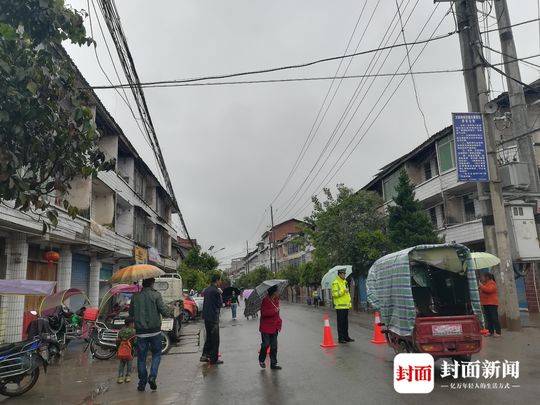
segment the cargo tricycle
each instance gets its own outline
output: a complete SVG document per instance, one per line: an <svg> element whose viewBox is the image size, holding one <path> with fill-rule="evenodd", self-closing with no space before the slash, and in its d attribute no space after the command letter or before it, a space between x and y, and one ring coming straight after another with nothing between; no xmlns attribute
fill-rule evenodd
<svg viewBox="0 0 540 405"><path fill-rule="evenodd" d="M435 358L452 358L459 361L470 360L471 355L480 351L482 344L481 330L483 323L476 276L469 249L461 244L442 244L440 245L421 245L387 255L377 260L369 270L367 281L368 301L380 314L380 325L388 344L397 352L429 353Z"/></svg>

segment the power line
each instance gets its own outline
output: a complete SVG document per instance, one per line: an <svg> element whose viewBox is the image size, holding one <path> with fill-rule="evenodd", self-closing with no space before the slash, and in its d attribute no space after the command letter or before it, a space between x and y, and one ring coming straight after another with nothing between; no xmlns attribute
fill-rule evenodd
<svg viewBox="0 0 540 405"><path fill-rule="evenodd" d="M483 45L482 43L482 47L487 49L491 51L506 57L510 58L514 61L522 62L536 68L537 70L540 69L540 65L525 60L525 58L518 58L507 54L499 50L497 50L493 48L488 45Z"/></svg>
<svg viewBox="0 0 540 405"><path fill-rule="evenodd" d="M213 86L241 85L260 84L283 83L294 82L335 80L335 76L320 76L316 77L285 78L277 79L248 80L244 81L229 81L198 83L185 83L177 84L140 86L143 88L165 88L188 87ZM450 73L461 73L466 70L462 68L452 68L450 69L439 69L405 72L370 74L352 75L338 76L337 79L381 78L395 76L414 75L418 76L423 75L430 75ZM516 59L518 61L525 62L529 59L538 58L540 54L535 54L529 56ZM504 62L493 64L493 66L501 66L505 64ZM535 66L535 64L529 63L530 65ZM110 90L115 88L106 88Z"/></svg>
<svg viewBox="0 0 540 405"><path fill-rule="evenodd" d="M416 84L415 80L413 75L411 75L411 79L412 83L417 106L422 118L423 122L424 128L428 137L431 136L427 125L426 117L422 109L420 102ZM402 18L400 7L397 0L396 1L396 5L400 23L401 27L401 31L404 43L406 43L406 38ZM409 71L412 71L411 61L410 56L409 49L406 45L405 48L409 69Z"/></svg>
<svg viewBox="0 0 540 405"><path fill-rule="evenodd" d="M309 189L317 178L337 147L358 111L360 107L367 98L367 95L373 86L375 80L373 79L350 116L345 126L341 131L341 133L315 174L311 178L304 191L300 194L301 191L313 171L324 154L358 98L364 88L366 81L360 82L348 103L329 139L314 165L302 183L285 204L282 211L284 216L294 208ZM398 20L390 32L393 22L397 15L396 11L394 18L383 36L381 43L385 41L386 36L388 35L385 45L389 42L395 30L398 26ZM380 53L372 58L368 67L369 72L373 71L383 53ZM440 4L437 4L430 15L428 20L420 32L417 36L418 39ZM413 14L419 2L417 0L409 14L404 24L405 27ZM379 67L377 73L379 73L390 56L391 50L390 50ZM394 73L398 71L401 66L405 61L404 57ZM393 44L397 43L400 36L398 32ZM387 86L393 81L394 75L392 75L390 81Z"/></svg>
<svg viewBox="0 0 540 405"><path fill-rule="evenodd" d="M126 83L112 86L108 85L89 86L93 89L110 89L116 87L124 87L128 88L135 87L147 87L150 85L184 83L189 83L208 80L212 80L267 73L283 70L297 69L331 61L355 57L356 56L368 54L395 48L406 46L412 46L440 40L447 38L459 32L453 31L448 33L437 36L430 39L425 39L414 42L394 44L395 45L366 50L345 55L324 58L300 64L250 71L241 72L229 74L223 74L208 76L185 79L181 79L149 82L140 82L136 84ZM539 22L540 18L528 20L501 28L511 28L535 22ZM482 33L498 31L498 29L493 29L480 32ZM102 2L111 0L99 0Z"/></svg>
<svg viewBox="0 0 540 405"><path fill-rule="evenodd" d="M430 39L425 39L414 42L396 44L389 46L357 52L341 56L335 56L316 60L304 63L273 68L269 68L265 69L228 74L224 74L194 78L148 82L143 82L136 84L127 83L111 86L104 85L94 86L89 86L94 89L107 89L115 87L135 87L161 84L184 83L188 83L200 81L220 79L243 76L274 72L278 71L303 68L322 63L359 56L405 46L411 46L445 39L457 33L457 31L453 31ZM108 0L99 0L103 2Z"/></svg>
<svg viewBox="0 0 540 405"><path fill-rule="evenodd" d="M327 187L331 180L337 175L365 137L373 125L382 113L401 85L406 78L404 75L401 80L381 108L368 127L357 141L354 146L349 152L338 168L337 166L340 160L345 154L356 138L360 131L362 129L376 107L392 80L389 81L389 83L383 91L381 95L372 108L341 154L323 180L319 184L316 189L317 190ZM416 57L412 64L414 66L426 48L428 43L425 43L424 46ZM444 20L444 16L434 30L430 36L434 36L437 31ZM330 175L336 166L337 168L330 177ZM425 28L426 23L423 29Z"/></svg>
<svg viewBox="0 0 540 405"><path fill-rule="evenodd" d="M117 88L113 88L129 109L139 131L148 145L153 150L149 137L142 129L140 125L139 120L135 114L128 97L125 88L122 88L123 96ZM100 32L116 76L119 83L122 82L108 44L100 21L97 15L97 12L94 0L92 0L92 5L96 18ZM113 85L112 81L109 77L101 63L97 50L96 43L94 43L94 52L97 63L104 76L111 85ZM90 9L90 0L87 0L88 13L91 37L94 38L92 18L92 13ZM156 166L157 162L154 154L154 158ZM160 175L159 168L158 166L157 168Z"/></svg>
<svg viewBox="0 0 540 405"><path fill-rule="evenodd" d="M336 78L343 63L344 59L340 59L339 64L321 105L318 111L314 121L311 127L298 155L292 167L283 184L276 195L275 195L270 204L274 204L285 188L296 171L312 142L315 136L314 129L317 123L332 89ZM358 17L356 23L347 43L346 47L342 55L347 55L348 50L367 5L367 1L365 1ZM341 79L334 95L336 94L343 79ZM328 111L329 106L332 104L334 98L333 96L326 111ZM376 5L374 11L376 10L380 2L380 0ZM365 28L367 31L371 18ZM345 75L350 65L350 62L344 73ZM357 45L358 47L363 37L363 35ZM348 61L352 62L352 58Z"/></svg>
<svg viewBox="0 0 540 405"><path fill-rule="evenodd" d="M190 236L184 219L180 209L174 192L161 150L154 126L148 108L143 90L140 86L140 82L130 50L121 24L119 15L113 0L99 0L99 4L105 20L118 53L119 59L131 89L146 131L154 148L153 149L155 155L168 192L172 199L187 237L193 247L195 247Z"/></svg>

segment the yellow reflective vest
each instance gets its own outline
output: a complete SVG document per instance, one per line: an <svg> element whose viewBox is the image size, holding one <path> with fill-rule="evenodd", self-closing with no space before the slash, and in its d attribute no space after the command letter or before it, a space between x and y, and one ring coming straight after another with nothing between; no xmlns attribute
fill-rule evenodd
<svg viewBox="0 0 540 405"><path fill-rule="evenodd" d="M352 307L351 302L351 298L349 293L347 284L346 280L342 279L341 277L337 276L335 280L332 283L332 295L335 309L349 309Z"/></svg>

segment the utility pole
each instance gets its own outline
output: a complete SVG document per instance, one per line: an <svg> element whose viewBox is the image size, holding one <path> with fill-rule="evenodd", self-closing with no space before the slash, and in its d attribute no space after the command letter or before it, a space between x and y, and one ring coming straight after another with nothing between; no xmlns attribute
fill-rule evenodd
<svg viewBox="0 0 540 405"><path fill-rule="evenodd" d="M480 32L478 22L476 0L455 0L465 84L469 111L482 113L484 120L485 137L490 180L488 184L482 183L477 183L478 196L482 207L482 219L484 231L486 250L496 254L500 259L499 271L495 272L499 290L501 322L510 330L517 330L521 328L520 317L510 247L506 217L496 158L494 121L485 110L485 106L489 102L489 98L484 71Z"/></svg>
<svg viewBox="0 0 540 405"><path fill-rule="evenodd" d="M521 81L521 77L515 44L506 0L494 0L494 4L499 31L499 35L504 63L504 70L508 77L507 78L508 95L512 119L512 137L517 139L518 152L520 161L527 163L530 181L529 190L533 194L540 190L538 170L531 136L522 136L525 132L529 131L527 107L523 86L511 78Z"/></svg>
<svg viewBox="0 0 540 405"><path fill-rule="evenodd" d="M276 255L275 248L275 237L274 224L273 209L272 205L270 205L271 227L271 233L269 236L271 235L270 252L270 268L273 273L277 272L277 261L275 255Z"/></svg>
<svg viewBox="0 0 540 405"><path fill-rule="evenodd" d="M249 250L248 241L246 241L246 273L249 273Z"/></svg>

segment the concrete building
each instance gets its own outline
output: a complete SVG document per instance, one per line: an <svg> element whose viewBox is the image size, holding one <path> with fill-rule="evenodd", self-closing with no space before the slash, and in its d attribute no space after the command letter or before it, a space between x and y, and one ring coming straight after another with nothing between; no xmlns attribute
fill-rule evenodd
<svg viewBox="0 0 540 405"><path fill-rule="evenodd" d="M477 192L475 183L458 182L457 177L453 127L449 126L436 133L423 143L411 151L381 168L379 172L363 189L375 191L383 197L385 208L392 203L400 170L405 169L415 187L415 197L422 202L433 223L445 241L465 244L474 251L485 251L484 234ZM538 199L540 195L532 195L527 192L529 179L526 164L520 162L515 142L499 142L500 146L497 152L503 188L504 200L507 215L520 308L532 312L539 312L539 298L537 286L540 280L537 264L540 259L540 249L537 230L539 219ZM507 94L503 94L495 100L500 108L493 116L500 140L512 137ZM540 112L538 102L540 98L538 92L527 91L526 95L534 130L540 127ZM537 163L540 163L540 130L533 135L537 154ZM540 83L532 83L536 87L540 87Z"/></svg>
<svg viewBox="0 0 540 405"><path fill-rule="evenodd" d="M254 269L261 266L271 269L271 254L272 244L275 239L274 251L272 255L277 264L277 270L290 266L298 267L302 263L310 262L312 259L313 246L302 247L295 238L303 234L302 227L308 225L302 221L295 219L289 219L264 232L255 249L242 257L235 258L231 260L231 266L227 271L232 279L233 279Z"/></svg>
<svg viewBox="0 0 540 405"><path fill-rule="evenodd" d="M0 278L13 279L55 280L58 291L72 287L86 291L92 306L97 306L100 296L108 286L107 281L116 269L138 262L145 262L154 264L168 272L176 272L178 258L173 258L172 241L178 238L170 217L178 211L170 196L137 152L125 134L94 93L93 100L95 107L95 121L102 136L98 144L107 157L117 160L114 170L99 173L95 178L75 179L67 199L80 210L75 220L68 216L62 206L62 198L51 199L59 213L59 225L43 236L42 225L37 215L17 211L9 200L0 203ZM36 309L41 299L33 297L5 296L0 298L0 341L13 342L21 339L24 312L29 310ZM58 263L48 263L44 257L44 253L51 250L58 252L60 256ZM80 82L88 86L82 75L78 72Z"/></svg>

